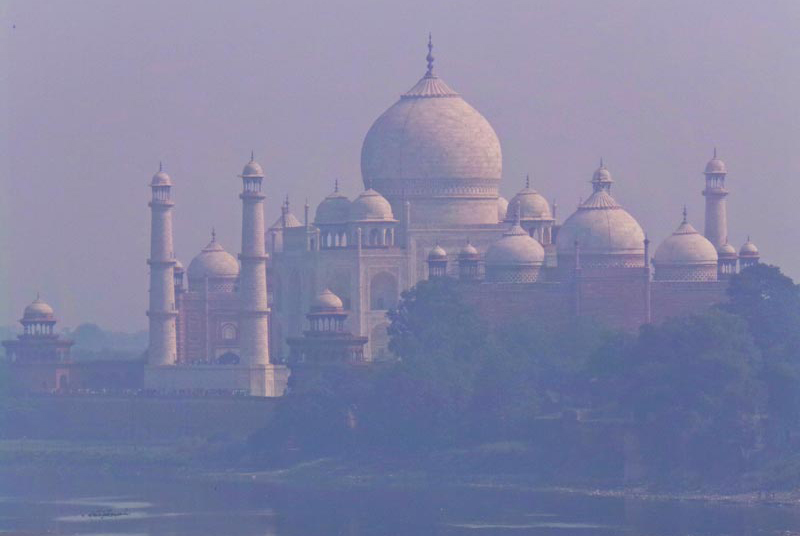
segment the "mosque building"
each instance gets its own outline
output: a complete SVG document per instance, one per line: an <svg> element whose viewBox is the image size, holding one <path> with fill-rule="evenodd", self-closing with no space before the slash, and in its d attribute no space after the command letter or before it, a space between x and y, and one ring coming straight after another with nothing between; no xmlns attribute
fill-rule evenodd
<svg viewBox="0 0 800 536"><path fill-rule="evenodd" d="M613 196L614 179L603 161L591 176L591 193L561 224L557 219L556 208L528 182L509 202L499 195L503 161L500 140L488 121L435 73L430 40L425 75L374 121L363 142L360 160L364 190L351 200L336 186L313 210L306 203L301 219L293 215L287 198L282 204L280 218L267 228L264 223L263 170L252 156L242 172L242 241L237 260L214 236L185 269L173 254L171 179L161 168L151 179L150 342L144 378L145 388L161 390L205 389L265 396L281 396L293 363L327 360L367 363L390 359L387 312L399 302L401 292L430 277L453 276L465 287L464 295L492 325L522 318L545 321L583 316L595 317L615 328L634 329L644 323L700 311L725 299L726 280L741 268L759 262L758 248L748 239L739 252L729 243L726 207L726 164L715 154L705 169L705 223L703 235L689 222L685 209L675 231L651 252L649 240L639 223Z"/></svg>

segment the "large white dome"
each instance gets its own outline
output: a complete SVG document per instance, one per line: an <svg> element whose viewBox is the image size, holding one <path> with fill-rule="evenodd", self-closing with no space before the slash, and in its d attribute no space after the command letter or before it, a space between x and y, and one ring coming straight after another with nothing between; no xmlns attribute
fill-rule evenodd
<svg viewBox="0 0 800 536"><path fill-rule="evenodd" d="M414 185L421 180L454 179L479 179L499 181L502 173L502 157L499 139L487 120L440 79L427 76L377 119L368 132L362 147L361 166L365 184L372 184L379 189L386 182L410 182Z"/></svg>
<svg viewBox="0 0 800 536"><path fill-rule="evenodd" d="M212 237L211 241L190 263L187 271L187 275L190 281L200 281L207 277L208 279L235 278L239 275L239 266L235 257L229 253Z"/></svg>
<svg viewBox="0 0 800 536"><path fill-rule="evenodd" d="M557 234L557 251L559 255L574 255L574 243L578 241L581 256L588 255L644 255L644 232L638 223L627 211L622 208L606 190L600 190L592 194L564 223Z"/></svg>
<svg viewBox="0 0 800 536"><path fill-rule="evenodd" d="M718 259L718 252L711 242L699 233L691 224L684 220L675 232L664 240L657 249L654 259L655 265L699 265L708 264L716 266Z"/></svg>
<svg viewBox="0 0 800 536"><path fill-rule="evenodd" d="M381 192L399 214L404 198L411 202L412 223L425 224L497 224L497 206L498 188L502 173L502 154L499 139L489 122L457 93L433 73L432 60L430 55L428 73L375 121L364 139L361 155L361 169L365 186Z"/></svg>

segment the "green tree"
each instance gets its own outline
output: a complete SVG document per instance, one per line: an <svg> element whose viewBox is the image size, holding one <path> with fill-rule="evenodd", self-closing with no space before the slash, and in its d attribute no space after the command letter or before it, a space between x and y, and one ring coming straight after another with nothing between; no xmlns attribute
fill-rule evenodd
<svg viewBox="0 0 800 536"><path fill-rule="evenodd" d="M743 270L731 278L728 290L729 302L723 306L724 310L740 316L746 320L755 341L763 351L780 355L788 352L794 356L793 349L800 346L800 291L791 278L781 273L779 267L763 264L757 264Z"/></svg>
<svg viewBox="0 0 800 536"><path fill-rule="evenodd" d="M718 311L668 320L660 326L644 325L636 342L627 347L623 358L620 405L633 416L640 438L645 459L656 472L673 479L679 474L701 478L721 478L743 471L748 452L754 451L761 428L759 418L764 408L764 389L760 379L761 355L747 329L745 322L737 316Z"/></svg>
<svg viewBox="0 0 800 536"><path fill-rule="evenodd" d="M397 363L384 370L377 379L367 418L372 441L403 449L424 447L449 442L464 432L467 414L472 398L476 375L487 355L489 334L485 325L472 307L463 300L460 283L449 278L437 278L421 282L403 294L397 308L389 312L390 349L398 359Z"/></svg>
<svg viewBox="0 0 800 536"><path fill-rule="evenodd" d="M776 426L786 429L800 429L800 288L776 266L758 264L747 268L732 277L728 290L729 302L722 308L745 319L754 338L764 355L763 379L768 387L769 399L769 413Z"/></svg>

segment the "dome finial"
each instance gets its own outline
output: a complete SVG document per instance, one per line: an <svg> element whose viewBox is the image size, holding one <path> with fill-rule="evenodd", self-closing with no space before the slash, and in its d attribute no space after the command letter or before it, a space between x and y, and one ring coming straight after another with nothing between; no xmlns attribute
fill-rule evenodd
<svg viewBox="0 0 800 536"><path fill-rule="evenodd" d="M602 156L600 158L600 166L599 164L600 169L603 169L605 167L604 164L604 160Z"/></svg>
<svg viewBox="0 0 800 536"><path fill-rule="evenodd" d="M159 172L162 172L163 170L163 166L162 161L159 161Z"/></svg>
<svg viewBox="0 0 800 536"><path fill-rule="evenodd" d="M338 192L339 190L339 182L338 178L336 179L335 180L335 185L334 192Z"/></svg>
<svg viewBox="0 0 800 536"><path fill-rule="evenodd" d="M255 161L254 158L254 150L251 149L251 155L250 162L254 162Z"/></svg>
<svg viewBox="0 0 800 536"><path fill-rule="evenodd" d="M284 203L286 207L286 208L288 212L289 206L289 197L288 192L285 196L285 199Z"/></svg>
<svg viewBox="0 0 800 536"><path fill-rule="evenodd" d="M434 57L432 54L433 45L432 42L432 33L429 32L428 49L428 54L426 58L427 62L427 69L426 76L431 77L433 74L433 67Z"/></svg>
<svg viewBox="0 0 800 536"><path fill-rule="evenodd" d="M688 213L686 205L684 204L682 212L683 218L682 224L683 222L684 224L688 222Z"/></svg>
<svg viewBox="0 0 800 536"><path fill-rule="evenodd" d="M216 234L215 227L212 227L211 233L212 241L213 242L217 241L216 240Z"/></svg>
<svg viewBox="0 0 800 536"><path fill-rule="evenodd" d="M716 145L713 150L713 158L716 159L717 157L717 150Z"/></svg>
<svg viewBox="0 0 800 536"><path fill-rule="evenodd" d="M525 184L526 188L530 188L530 177L529 173L526 173L526 182Z"/></svg>

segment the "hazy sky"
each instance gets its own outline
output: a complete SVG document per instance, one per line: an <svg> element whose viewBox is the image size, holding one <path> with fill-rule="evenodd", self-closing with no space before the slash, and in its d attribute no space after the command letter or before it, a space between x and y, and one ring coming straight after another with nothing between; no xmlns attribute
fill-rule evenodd
<svg viewBox="0 0 800 536"><path fill-rule="evenodd" d="M424 73L427 32L433 31L437 73L489 119L500 137L504 155L503 194L510 199L530 172L534 186L548 198L557 198L561 222L590 190L588 182L602 155L615 178L614 196L637 218L656 245L678 225L684 202L697 229L703 226L702 170L715 145L728 166L730 238L737 249L750 233L766 261L780 265L791 276L800 277L798 198L800 194L800 2L482 1L327 2L8 0L0 3L1 214L1 324L14 323L38 289L55 308L63 327L91 320L109 328L131 330L146 327L149 180L161 159L174 181L176 255L185 265L208 241L212 225L228 251L238 252L240 227L239 174L252 148L266 171L267 222L276 219L282 197L288 192L294 213L301 218L306 196L314 209L338 176L351 198L360 191L360 147L369 125Z"/></svg>

